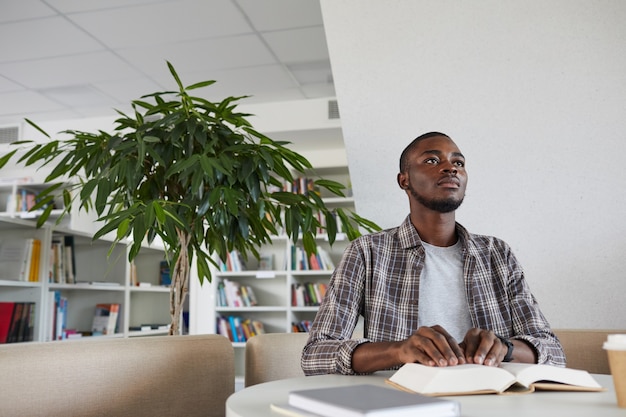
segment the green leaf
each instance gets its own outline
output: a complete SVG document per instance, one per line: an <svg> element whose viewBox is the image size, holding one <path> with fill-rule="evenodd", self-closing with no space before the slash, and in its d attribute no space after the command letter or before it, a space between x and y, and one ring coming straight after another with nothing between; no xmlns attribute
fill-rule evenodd
<svg viewBox="0 0 626 417"><path fill-rule="evenodd" d="M272 198L276 200L280 203L286 205L292 205L301 203L303 199L302 195L286 192L275 192L271 194Z"/></svg>
<svg viewBox="0 0 626 417"><path fill-rule="evenodd" d="M49 134L42 129L36 124L27 118L23 119L30 125L47 137L50 138Z"/></svg>
<svg viewBox="0 0 626 417"><path fill-rule="evenodd" d="M161 206L157 201L153 201L152 205L157 221L161 224L165 223L166 219L166 214L162 207Z"/></svg>
<svg viewBox="0 0 626 417"><path fill-rule="evenodd" d="M44 209L42 213L39 217L37 221L37 227L42 227L45 223L49 217L53 209L53 205L51 204Z"/></svg>
<svg viewBox="0 0 626 417"><path fill-rule="evenodd" d="M304 232L303 235L302 239L304 248L308 256L316 252L317 246L314 235L310 232Z"/></svg>
<svg viewBox="0 0 626 417"><path fill-rule="evenodd" d="M167 60L167 65L171 74L175 80L181 91L185 90L184 89L183 85L179 77L172 64L168 61Z"/></svg>
<svg viewBox="0 0 626 417"><path fill-rule="evenodd" d="M211 80L209 81L207 81L196 83L186 87L186 90L191 90L204 87L209 86L215 83L217 81Z"/></svg>
<svg viewBox="0 0 626 417"><path fill-rule="evenodd" d="M9 160L13 157L18 150L16 149L4 155L0 158L0 168L4 167Z"/></svg>

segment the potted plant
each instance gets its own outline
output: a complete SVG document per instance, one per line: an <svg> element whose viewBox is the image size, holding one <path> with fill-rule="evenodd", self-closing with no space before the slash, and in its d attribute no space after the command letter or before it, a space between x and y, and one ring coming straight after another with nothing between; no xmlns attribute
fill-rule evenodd
<svg viewBox="0 0 626 417"><path fill-rule="evenodd" d="M128 257L131 262L140 251L145 240L151 243L158 235L164 244L170 267L172 282L170 294L171 334L178 334L182 307L187 295L191 264L195 257L199 281L211 280L211 264L217 266L218 258L224 260L231 250L259 257L258 249L282 228L293 241L301 240L308 253L315 252L315 235L318 228L325 228L332 245L340 226L350 239L358 237L360 227L367 231L377 230L378 226L352 212L340 208L330 210L317 193L299 194L283 191L282 186L313 167L306 158L288 148L286 142L277 142L256 131L245 118L250 115L236 112L237 101L245 97L229 97L218 103L190 95L191 90L209 86L216 81L206 81L184 87L172 64L166 63L178 86L178 90L152 93L132 102L134 115L120 113L113 134L102 131L92 133L72 130L65 131L69 138L36 143L25 141L15 143L27 148L23 154L16 148L0 158L0 169L15 156L18 164L51 167L45 182L51 184L39 196L39 201L32 210L44 209L37 226L48 220L55 194L63 193L64 215L77 203L80 210L95 210L103 226L94 234L94 240L110 233L115 233L115 243L128 238L131 243ZM341 197L344 185L320 178L313 184ZM48 134L31 121L26 121L49 138ZM325 225L317 219L318 212L325 220ZM64 184L67 178L73 179L71 185Z"/></svg>

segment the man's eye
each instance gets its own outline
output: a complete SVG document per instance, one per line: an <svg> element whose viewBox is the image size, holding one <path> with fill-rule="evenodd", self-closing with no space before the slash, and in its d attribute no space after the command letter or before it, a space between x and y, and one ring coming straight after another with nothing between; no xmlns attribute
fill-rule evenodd
<svg viewBox="0 0 626 417"><path fill-rule="evenodd" d="M463 167L465 166L465 162L463 161L456 161L454 164L459 167Z"/></svg>
<svg viewBox="0 0 626 417"><path fill-rule="evenodd" d="M439 161L435 158L429 158L425 160L425 163L428 164L437 164L438 162Z"/></svg>

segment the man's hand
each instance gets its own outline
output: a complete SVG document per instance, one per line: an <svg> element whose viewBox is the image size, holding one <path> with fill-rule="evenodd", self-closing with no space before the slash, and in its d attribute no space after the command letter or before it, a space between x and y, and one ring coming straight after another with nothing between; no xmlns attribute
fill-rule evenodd
<svg viewBox="0 0 626 417"><path fill-rule="evenodd" d="M429 327L421 327L403 342L400 354L401 363L416 362L430 366L451 366L466 363L466 356L463 350L450 334L439 325Z"/></svg>
<svg viewBox="0 0 626 417"><path fill-rule="evenodd" d="M491 366L499 366L506 355L508 349L492 331L475 328L469 330L460 346L464 352L466 362L469 363Z"/></svg>

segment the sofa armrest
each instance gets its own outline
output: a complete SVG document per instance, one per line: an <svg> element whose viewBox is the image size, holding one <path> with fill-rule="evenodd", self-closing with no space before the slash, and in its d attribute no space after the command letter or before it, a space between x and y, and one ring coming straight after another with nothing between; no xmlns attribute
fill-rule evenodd
<svg viewBox="0 0 626 417"><path fill-rule="evenodd" d="M210 416L224 416L226 398L234 392L234 351L228 339L219 335L196 335L192 336L167 336L128 338L94 338L83 340L58 342L10 344L0 346L0 368L5 376L0 380L0 391L4 394L0 406L0 415L93 416L155 416L159 415Z"/></svg>

